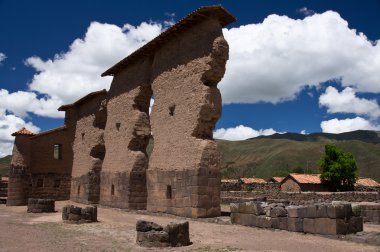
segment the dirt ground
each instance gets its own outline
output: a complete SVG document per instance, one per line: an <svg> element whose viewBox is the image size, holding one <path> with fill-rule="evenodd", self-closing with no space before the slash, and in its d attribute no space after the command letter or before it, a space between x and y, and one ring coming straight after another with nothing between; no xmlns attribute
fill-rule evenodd
<svg viewBox="0 0 380 252"><path fill-rule="evenodd" d="M234 251L289 251L326 252L330 251L359 252L380 251L379 247L328 238L315 235L309 235L284 231L270 230L233 225L226 225L190 220L190 237L193 244L187 247L177 248L151 249L139 247L135 243L136 235L135 226L137 219L144 219L164 225L173 221L180 221L185 219L172 216L154 216L136 212L130 212L109 208L98 207L98 218L99 222L79 225L62 223L61 210L64 205L70 204L81 205L67 201L56 202L57 213L39 214L26 213L26 207L8 207L0 204L0 251L40 251L154 251L211 251L215 252Z"/></svg>

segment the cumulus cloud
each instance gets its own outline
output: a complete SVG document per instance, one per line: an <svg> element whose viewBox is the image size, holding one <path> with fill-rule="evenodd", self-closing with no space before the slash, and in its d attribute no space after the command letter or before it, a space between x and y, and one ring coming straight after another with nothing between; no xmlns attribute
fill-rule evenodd
<svg viewBox="0 0 380 252"><path fill-rule="evenodd" d="M272 15L268 16L262 23L245 25L236 28L224 29L223 32L230 46L230 55L225 76L219 86L221 90L224 103L255 103L261 101L275 103L294 99L305 86L316 86L328 80L339 80L343 86L351 86L358 92L380 92L380 43L369 41L365 35L349 28L347 22L337 13L330 10L321 14L315 14L300 20L292 19L286 16Z"/></svg>
<svg viewBox="0 0 380 252"><path fill-rule="evenodd" d="M228 129L222 128L218 129L213 133L213 137L217 139L221 139L234 141L239 140L245 140L245 139L257 137L263 135L268 136L266 135L271 135L277 133L276 131L271 128L269 129L263 129L257 130L241 125L240 125L233 128L226 128Z"/></svg>
<svg viewBox="0 0 380 252"><path fill-rule="evenodd" d="M148 23L144 22L137 26L126 24L121 28L115 25L93 22L90 25L83 39L76 39L70 46L69 51L64 53L55 55L53 59L43 60L37 56L31 57L26 60L26 64L34 68L38 73L34 75L33 79L29 86L30 89L39 93L47 94L63 104L72 102L90 92L105 88L108 89L111 81L111 77L100 77L101 73L158 35L163 30L163 26L158 23Z"/></svg>
<svg viewBox="0 0 380 252"><path fill-rule="evenodd" d="M31 122L27 122L20 118L14 115L8 114L7 114L5 110L0 108L0 157L7 156L5 155L10 155L12 151L14 138L11 134L20 129L23 127L25 127L29 130L36 133L40 131L40 129L32 123Z"/></svg>
<svg viewBox="0 0 380 252"><path fill-rule="evenodd" d="M336 88L329 86L323 94L319 98L319 102L320 106L326 107L328 113L352 113L360 115L366 115L374 119L380 117L380 108L376 100L370 100L362 98L358 98L353 88L347 87L340 93Z"/></svg>
<svg viewBox="0 0 380 252"><path fill-rule="evenodd" d="M358 130L380 130L380 125L375 124L370 121L365 119L361 117L355 117L357 118L352 118L344 119L340 120L335 118L330 120L321 122L321 124L322 132L331 133L340 133L353 131Z"/></svg>
<svg viewBox="0 0 380 252"><path fill-rule="evenodd" d="M7 57L5 54L0 52L0 66L2 63L1 62L5 60Z"/></svg>

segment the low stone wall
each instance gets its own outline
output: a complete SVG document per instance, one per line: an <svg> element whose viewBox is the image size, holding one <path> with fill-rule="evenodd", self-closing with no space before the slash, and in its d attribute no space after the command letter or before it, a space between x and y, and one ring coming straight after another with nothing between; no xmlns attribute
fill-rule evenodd
<svg viewBox="0 0 380 252"><path fill-rule="evenodd" d="M380 224L380 203L363 202L361 203L356 204L353 206L359 207L361 212L361 216L363 217L363 221L365 222L369 222L377 224Z"/></svg>
<svg viewBox="0 0 380 252"><path fill-rule="evenodd" d="M300 232L316 234L331 235L342 235L359 232L363 231L363 219L360 215L360 212L353 212L350 203L343 203L341 202L329 204L316 204L305 206L287 206L283 203L273 203L269 204L265 202L252 201L243 203L233 203L230 205L231 209L231 222L235 224L264 228L269 228L286 230L294 232Z"/></svg>
<svg viewBox="0 0 380 252"><path fill-rule="evenodd" d="M189 236L189 222L177 223L171 223L164 227L153 222L149 222L141 220L139 220L136 224L137 235L136 242L138 245L146 247L173 247L186 246L191 244Z"/></svg>
<svg viewBox="0 0 380 252"><path fill-rule="evenodd" d="M0 178L0 197L7 197L8 185L8 181L2 180Z"/></svg>
<svg viewBox="0 0 380 252"><path fill-rule="evenodd" d="M97 207L88 207L82 208L71 205L68 205L62 208L62 218L64 222L80 224L80 223L84 223L97 222Z"/></svg>
<svg viewBox="0 0 380 252"><path fill-rule="evenodd" d="M55 212L55 200L53 199L40 199L30 198L28 199L27 212L30 213L44 213Z"/></svg>
<svg viewBox="0 0 380 252"><path fill-rule="evenodd" d="M299 192L295 193L289 192L281 192L267 191L263 192L251 191L253 192L245 191L221 191L221 198L222 204L227 204L237 202L244 202L249 201L253 199L266 197L269 199L279 199L288 200L292 204L296 205L313 203L320 202L345 201L354 202L379 202L379 192L313 192Z"/></svg>

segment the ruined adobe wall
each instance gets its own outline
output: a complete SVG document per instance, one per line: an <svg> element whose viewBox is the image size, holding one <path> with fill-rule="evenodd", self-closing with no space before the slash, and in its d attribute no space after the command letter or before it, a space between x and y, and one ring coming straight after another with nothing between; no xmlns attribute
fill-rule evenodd
<svg viewBox="0 0 380 252"><path fill-rule="evenodd" d="M104 92L79 105L75 108L77 113L77 118L75 136L73 146L73 152L74 156L72 173L71 190L70 199L74 201L88 204L89 203L98 203L100 190L100 174L105 153L104 138L104 129L106 122L107 112L105 96L106 96L106 92Z"/></svg>
<svg viewBox="0 0 380 252"><path fill-rule="evenodd" d="M7 205L11 206L18 205L26 205L27 201L28 192L28 188L30 181L30 175L29 177L30 169L30 136L24 135L17 135L14 144L12 154L12 160L11 160L9 177L8 192Z"/></svg>
<svg viewBox="0 0 380 252"><path fill-rule="evenodd" d="M149 113L149 105L152 92L149 85L151 73L151 60L142 58L141 60L134 63L115 75L108 93L107 102L107 121L104 136L106 151L101 174L100 199L100 204L115 207L137 209L145 209L147 193L146 190L146 170L148 167L148 158L146 153L146 149L150 136Z"/></svg>
<svg viewBox="0 0 380 252"><path fill-rule="evenodd" d="M57 200L66 200L70 198L70 186L73 156L72 146L73 142L75 126L71 125L66 125L66 127L59 128L54 130L31 137L31 146L34 146L31 150L30 175L28 192L28 197L37 198L53 198ZM54 159L54 144L61 144L62 159Z"/></svg>
<svg viewBox="0 0 380 252"><path fill-rule="evenodd" d="M210 217L220 215L220 185L221 181L220 168L220 157L216 144L212 139L212 131L221 113L221 95L216 85L224 75L226 62L228 58L228 45L223 37L221 25L216 18L209 17L190 27L156 51L153 63L152 84L153 93L155 100L151 115L151 126L155 144L151 157L147 174L148 184L148 210L155 212L165 212L187 217Z"/></svg>

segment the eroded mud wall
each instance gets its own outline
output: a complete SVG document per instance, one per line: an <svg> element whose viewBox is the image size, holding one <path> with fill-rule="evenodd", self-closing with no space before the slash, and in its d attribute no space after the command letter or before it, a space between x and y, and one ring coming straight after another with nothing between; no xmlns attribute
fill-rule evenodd
<svg viewBox="0 0 380 252"><path fill-rule="evenodd" d="M107 104L107 121L104 136L106 152L101 174L100 200L100 204L115 207L137 209L145 209L147 196L146 185L146 170L148 166L148 161L146 150L150 135L149 114L149 104L152 93L149 83L150 83L151 61L143 58L118 73L114 78L108 93Z"/></svg>
<svg viewBox="0 0 380 252"><path fill-rule="evenodd" d="M70 199L74 201L89 204L95 204L99 202L100 186L100 174L105 154L104 135L104 130L107 118L106 97L106 93L105 91L93 97L84 103L79 105L75 108L77 112L78 118L73 146L73 150L74 156L72 173L71 190Z"/></svg>
<svg viewBox="0 0 380 252"><path fill-rule="evenodd" d="M228 58L228 45L223 37L221 25L217 19L210 17L183 31L156 51L152 67L152 87L155 100L150 119L152 131L154 138L154 148L150 160L147 176L148 200L147 210L155 212L164 212L196 218L201 217L211 217L220 215L220 158L216 144L212 139L212 131L221 113L221 96L217 86L225 71L225 64Z"/></svg>

